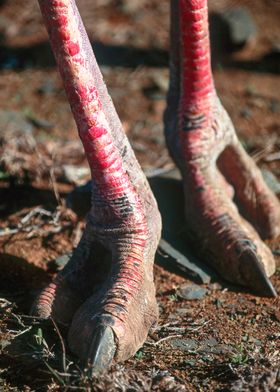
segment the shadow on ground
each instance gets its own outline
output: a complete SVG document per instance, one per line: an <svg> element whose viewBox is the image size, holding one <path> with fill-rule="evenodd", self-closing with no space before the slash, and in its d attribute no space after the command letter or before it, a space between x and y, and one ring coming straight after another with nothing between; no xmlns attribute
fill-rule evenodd
<svg viewBox="0 0 280 392"><path fill-rule="evenodd" d="M186 240L186 236L187 230L184 215L184 202L183 187L177 170L165 176L157 176L149 179L150 186L157 201L162 218L163 223L162 240L173 248L177 252L181 253L182 257L185 258L198 267L205 276L210 276L212 280L216 280L217 276L214 271L203 263L194 255L195 253L191 246ZM78 187L68 195L66 202L67 206L80 216L84 216L90 208L91 183L89 182L82 186ZM168 271L184 277L187 276L193 280L201 283L201 280L195 271L188 269L179 263L175 261L176 257L170 257L160 251L161 245L155 259L156 263Z"/></svg>
<svg viewBox="0 0 280 392"><path fill-rule="evenodd" d="M134 68L141 66L156 67L168 67L169 57L168 51L160 47L140 48L128 46L104 44L95 40L92 45L97 61L100 66L104 66ZM238 48L232 48L226 37L226 33L223 26L221 26L217 23L215 14L210 16L211 55L213 68L219 67L241 69L247 71L252 71L260 73L274 73L278 74L280 72L279 59L279 51L268 53L261 58L256 60L246 61L231 61L231 54ZM55 60L48 41L44 41L27 47L17 46L12 47L4 44L0 45L0 69L11 69L18 70L34 68L49 68L55 66Z"/></svg>
<svg viewBox="0 0 280 392"><path fill-rule="evenodd" d="M50 278L47 272L24 259L24 258L19 257L5 253L0 253L0 265L1 277L3 277L0 281L0 294L1 296L16 304L19 310L28 314L29 312L36 293L50 281Z"/></svg>
<svg viewBox="0 0 280 392"><path fill-rule="evenodd" d="M165 49L155 48L143 49L134 47L115 45L106 45L99 42L93 42L92 44L98 64L102 66L119 66L133 68L142 65L154 67L164 67L168 65L168 53ZM55 66L55 60L48 42L40 42L42 43L27 47L11 47L2 45L0 48L0 69L17 69L15 70L30 68L47 68Z"/></svg>
<svg viewBox="0 0 280 392"><path fill-rule="evenodd" d="M19 185L15 185L11 184L6 187L0 188L0 195L1 205L0 216L3 220L12 214L17 212L25 208L29 208L34 207L40 205L44 205L44 208L52 208L57 206L57 201L53 190L45 189L41 189L27 184ZM61 192L61 197L65 197L67 195Z"/></svg>

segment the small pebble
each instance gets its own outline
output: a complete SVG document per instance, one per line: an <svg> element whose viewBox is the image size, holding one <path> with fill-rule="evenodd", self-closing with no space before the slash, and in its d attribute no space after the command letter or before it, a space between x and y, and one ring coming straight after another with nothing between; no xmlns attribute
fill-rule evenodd
<svg viewBox="0 0 280 392"><path fill-rule="evenodd" d="M41 95L51 95L57 92L57 89L54 83L50 80L47 80L38 88L37 93L39 93Z"/></svg>
<svg viewBox="0 0 280 392"><path fill-rule="evenodd" d="M234 46L241 46L245 44L252 38L256 36L257 30L255 23L249 11L244 7L235 7L237 8L232 8L223 13L221 17L227 26L230 40L230 43Z"/></svg>
<svg viewBox="0 0 280 392"><path fill-rule="evenodd" d="M62 270L66 264L67 264L71 257L72 256L72 252L62 255L57 257L53 262L58 270Z"/></svg>
<svg viewBox="0 0 280 392"><path fill-rule="evenodd" d="M198 348L198 344L195 340L189 339L175 339L171 341L171 344L174 349L179 349L183 351L194 351Z"/></svg>
<svg viewBox="0 0 280 392"><path fill-rule="evenodd" d="M265 181L268 186L273 192L277 194L280 193L280 183L274 174L268 170L262 169L264 170L261 170L263 177Z"/></svg>
<svg viewBox="0 0 280 392"><path fill-rule="evenodd" d="M6 110L0 110L0 138L7 139L5 138L10 138L11 134L17 135L21 135L32 134L33 127L23 114L21 112Z"/></svg>
<svg viewBox="0 0 280 392"><path fill-rule="evenodd" d="M181 286L178 291L178 296L184 299L189 300L198 300L204 298L208 291L206 288L198 286L199 285L193 284L185 284Z"/></svg>
<svg viewBox="0 0 280 392"><path fill-rule="evenodd" d="M251 108L245 107L241 109L240 113L241 117L245 118L246 119L250 119L252 116L252 111L249 109Z"/></svg>

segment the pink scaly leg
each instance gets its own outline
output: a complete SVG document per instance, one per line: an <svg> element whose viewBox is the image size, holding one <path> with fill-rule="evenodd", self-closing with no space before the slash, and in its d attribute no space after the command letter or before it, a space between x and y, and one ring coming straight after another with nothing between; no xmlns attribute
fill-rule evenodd
<svg viewBox="0 0 280 392"><path fill-rule="evenodd" d="M66 91L92 173L92 206L83 238L67 266L41 294L34 305L33 313L46 318L52 316L59 321L71 325L69 333L69 343L71 350L98 370L102 370L109 366L112 360L121 361L133 355L146 339L149 328L156 322L158 313L153 278L153 261L161 230L161 221L155 200L124 133L111 101L109 97L75 4L74 0L38 0Z"/></svg>
<svg viewBox="0 0 280 392"><path fill-rule="evenodd" d="M265 184L258 168L244 150L237 138L232 122L218 99L215 89L211 70L207 0L171 0L171 52L170 85L165 120L166 139L169 149L183 176L185 195L186 215L190 236L198 243L205 260L216 268L223 277L232 282L244 285L264 296L275 296L276 292L268 278L275 270L275 261L268 247L263 243L255 228L263 238L277 236L280 231L280 205L278 200ZM244 218L240 215L228 192L230 188L234 189L236 201ZM225 186L225 179L230 187Z"/></svg>

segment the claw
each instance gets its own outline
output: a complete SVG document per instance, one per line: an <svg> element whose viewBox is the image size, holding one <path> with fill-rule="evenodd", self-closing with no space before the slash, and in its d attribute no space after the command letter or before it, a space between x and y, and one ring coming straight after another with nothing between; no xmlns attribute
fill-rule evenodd
<svg viewBox="0 0 280 392"><path fill-rule="evenodd" d="M115 356L116 348L115 340L113 331L111 327L102 325L95 328L93 338L90 346L88 352L87 359L89 367L90 367L91 375L101 373L107 370L110 366Z"/></svg>
<svg viewBox="0 0 280 392"><path fill-rule="evenodd" d="M256 256L255 253L249 250L245 250L247 251L243 252L240 258L240 269L242 276L250 288L251 287L258 295L268 297L277 297L277 293L266 273L263 266L259 260Z"/></svg>

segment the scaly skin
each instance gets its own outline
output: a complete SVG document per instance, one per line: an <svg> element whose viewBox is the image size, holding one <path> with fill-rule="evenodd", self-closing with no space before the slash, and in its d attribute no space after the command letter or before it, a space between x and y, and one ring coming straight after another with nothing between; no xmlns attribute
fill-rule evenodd
<svg viewBox="0 0 280 392"><path fill-rule="evenodd" d="M223 277L232 282L247 286L262 295L273 296L277 294L267 277L275 272L275 261L269 249L261 240L257 232L251 225L255 227L264 238L276 236L280 233L280 205L278 200L265 184L259 170L244 150L237 138L232 122L220 102L215 91L211 69L207 0L177 0L171 3L172 22L171 31L171 42L170 87L168 97L168 104L165 115L165 129L167 143L171 154L182 174L185 193L185 212L190 235L198 244L200 250L206 261L216 268ZM232 200L233 193L247 221L241 216Z"/></svg>
<svg viewBox="0 0 280 392"><path fill-rule="evenodd" d="M34 313L43 317L53 317L57 320L70 326L69 335L69 347L81 358L93 365L96 370L105 370L113 360L120 361L127 359L142 345L151 326L157 320L157 309L153 279L153 261L161 230L161 222L156 203L122 129L103 82L86 35L73 0L38 0L49 33L52 46L91 169L93 180L92 205L84 235L70 262L49 286L41 294L34 305ZM186 215L191 235L195 238L207 260L228 280L251 287L263 295L275 295L275 291L266 276L274 272L274 259L251 225L241 217L232 201L233 189L238 200L247 213L247 218L266 235L279 234L280 210L278 200L266 187L257 168L246 154L237 139L231 121L217 98L211 73L207 15L207 4L205 0L172 0L172 13L171 82L165 119L167 141L171 153L182 173L185 187Z"/></svg>
<svg viewBox="0 0 280 392"><path fill-rule="evenodd" d="M39 0L40 6L64 85L92 173L92 205L84 235L72 258L65 268L41 294L34 305L33 313L45 318L52 316L59 322L71 325L69 332L69 343L71 350L84 360L94 366L95 370L102 370L110 365L112 360L119 361L125 360L135 353L145 340L150 327L156 322L158 313L153 280L153 262L161 231L161 221L154 197L125 136L103 83L91 47L80 20L74 1L70 0Z"/></svg>

